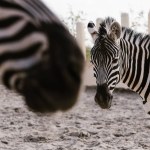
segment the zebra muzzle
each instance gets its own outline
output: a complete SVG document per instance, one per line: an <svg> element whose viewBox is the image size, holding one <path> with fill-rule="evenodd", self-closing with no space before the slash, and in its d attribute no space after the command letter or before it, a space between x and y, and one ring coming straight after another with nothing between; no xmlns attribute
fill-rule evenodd
<svg viewBox="0 0 150 150"><path fill-rule="evenodd" d="M111 95L108 89L108 88L107 84L102 84L104 85L97 86L97 91L95 97L95 102L103 109L109 109L111 106L113 96Z"/></svg>

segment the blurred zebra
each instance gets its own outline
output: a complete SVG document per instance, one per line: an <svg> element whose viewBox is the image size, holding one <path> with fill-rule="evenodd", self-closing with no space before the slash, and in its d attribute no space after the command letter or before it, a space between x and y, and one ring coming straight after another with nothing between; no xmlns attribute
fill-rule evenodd
<svg viewBox="0 0 150 150"><path fill-rule="evenodd" d="M84 59L82 53L75 40L66 28L56 16L39 0L0 0L0 77L1 81L8 89L12 89L24 96L26 103L33 111L42 112L53 112L59 110L66 110L73 106L77 99L80 87L81 81L82 72L84 64Z"/></svg>
<svg viewBox="0 0 150 150"><path fill-rule="evenodd" d="M103 108L110 108L112 99L112 93L116 85L121 81L127 85L131 89L139 94L143 99L143 103L146 110L150 115L150 35L141 34L136 32L129 28L119 26L120 25L115 19L108 17L101 23L98 32L93 22L88 23L88 29L94 41L94 45L91 51L91 60L93 64L95 73L93 74L96 78L97 86L97 91L95 97L95 101Z"/></svg>

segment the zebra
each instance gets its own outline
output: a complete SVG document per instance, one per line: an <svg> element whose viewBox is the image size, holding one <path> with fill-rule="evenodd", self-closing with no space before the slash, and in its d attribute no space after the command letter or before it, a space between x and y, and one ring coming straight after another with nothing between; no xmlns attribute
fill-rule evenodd
<svg viewBox="0 0 150 150"><path fill-rule="evenodd" d="M93 65L94 73L96 80L97 88L95 96L95 101L99 104L101 108L106 109L110 109L113 97L112 94L117 84L121 81L127 85L130 89L139 94L142 99L143 103L146 113L150 114L150 35L142 33L139 33L131 29L132 28L122 27L113 17L107 17L101 22L98 30L93 22L89 22L87 28L93 39L94 45L91 50L91 61Z"/></svg>
<svg viewBox="0 0 150 150"><path fill-rule="evenodd" d="M0 0L0 79L2 84L7 88L14 91L23 96L28 107L30 109L35 112L54 112L59 110L63 111L67 110L73 106L77 100L80 89L84 64L84 58L82 53L75 39L71 34L67 28L53 12L40 0Z"/></svg>

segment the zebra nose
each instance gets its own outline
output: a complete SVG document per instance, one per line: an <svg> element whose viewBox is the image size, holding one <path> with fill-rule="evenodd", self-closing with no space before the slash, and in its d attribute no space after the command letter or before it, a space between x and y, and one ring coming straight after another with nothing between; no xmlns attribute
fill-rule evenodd
<svg viewBox="0 0 150 150"><path fill-rule="evenodd" d="M109 92L107 84L102 84L104 85L97 86L97 91L95 97L95 102L100 105L101 108L106 109L110 108L111 107L112 99L113 98L112 94L109 93L111 92Z"/></svg>

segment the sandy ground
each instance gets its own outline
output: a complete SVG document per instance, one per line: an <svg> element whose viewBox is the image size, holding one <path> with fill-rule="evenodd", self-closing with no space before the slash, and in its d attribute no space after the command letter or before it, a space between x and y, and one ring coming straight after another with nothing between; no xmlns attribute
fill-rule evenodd
<svg viewBox="0 0 150 150"><path fill-rule="evenodd" d="M11 92L8 92L4 87L0 86L0 150L150 150L150 117L146 116L142 107L141 100L137 95L130 92L120 91L115 91L114 96L113 104L110 110L104 110L100 109L98 105L93 100L95 89L88 89L84 91L81 95L77 104L74 108L69 111L65 113L57 113L53 115L47 114L44 117L40 114L35 114L29 111L24 105L22 98Z"/></svg>

